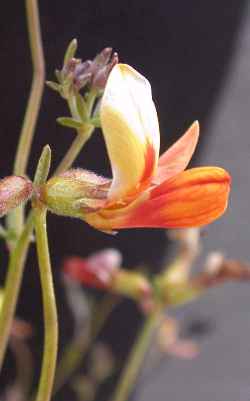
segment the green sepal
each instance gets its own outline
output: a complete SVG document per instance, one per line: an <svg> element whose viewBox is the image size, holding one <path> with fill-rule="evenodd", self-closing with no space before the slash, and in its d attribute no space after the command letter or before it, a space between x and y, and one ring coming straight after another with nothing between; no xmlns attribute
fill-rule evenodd
<svg viewBox="0 0 250 401"><path fill-rule="evenodd" d="M51 89L55 91L60 92L61 88L60 85L52 81L46 81L46 85Z"/></svg>
<svg viewBox="0 0 250 401"><path fill-rule="evenodd" d="M55 72L54 72L57 79L59 83L62 83L63 82L63 78L62 73L60 70L56 69Z"/></svg>
<svg viewBox="0 0 250 401"><path fill-rule="evenodd" d="M77 48L78 44L77 43L77 39L73 39L69 44L65 53L64 60L64 65L66 65L70 59L72 59L75 55Z"/></svg>

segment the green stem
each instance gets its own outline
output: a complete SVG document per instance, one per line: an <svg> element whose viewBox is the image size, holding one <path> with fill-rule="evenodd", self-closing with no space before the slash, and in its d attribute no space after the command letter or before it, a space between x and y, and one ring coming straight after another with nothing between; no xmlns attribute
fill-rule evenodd
<svg viewBox="0 0 250 401"><path fill-rule="evenodd" d="M95 128L92 124L86 124L82 129L77 131L77 134L75 138L63 159L55 171L54 175L57 175L69 169L85 144L91 136ZM87 118L91 118L92 113L94 104L97 96L97 91L93 90L89 92L86 104L87 110ZM77 110L75 97L73 95L68 98L68 106L70 110L72 117L78 119L79 117Z"/></svg>
<svg viewBox="0 0 250 401"><path fill-rule="evenodd" d="M37 249L39 265L42 290L45 327L44 354L43 355L42 369L36 401L49 401L51 397L55 373L57 356L58 340L58 326L56 304L51 268L48 242L46 224L46 209L37 207L34 211L34 215L36 236Z"/></svg>
<svg viewBox="0 0 250 401"><path fill-rule="evenodd" d="M7 270L7 274L6 281L4 289L4 294L3 303L1 308L0 321L0 370L1 370L10 332L12 322L16 307L19 292L20 292L21 281L29 245L33 227L33 217L31 213L22 232L22 233L15 247L11 253Z"/></svg>
<svg viewBox="0 0 250 401"><path fill-rule="evenodd" d="M45 76L45 67L41 36L39 16L38 5L37 0L26 0L26 12L28 27L30 45L33 68L33 76L31 88L25 114L15 158L14 167L14 175L25 175L35 128L38 116L43 92ZM7 219L7 222L9 230L16 234L17 238L20 234L23 226L24 214L24 207L22 206L10 213Z"/></svg>
<svg viewBox="0 0 250 401"><path fill-rule="evenodd" d="M31 239L34 224L33 217L33 212L31 211L25 225L21 235L17 241L13 249L10 254L9 262L7 272L6 282L4 288L4 296L0 316L0 370L1 370L10 332L11 326L15 312L24 268ZM38 185L46 181L49 170L51 158L51 151L48 145L44 147L44 148L40 158L38 164L34 180L34 184Z"/></svg>
<svg viewBox="0 0 250 401"><path fill-rule="evenodd" d="M87 100L86 102L87 112L88 118L92 118L91 117L93 110L96 99L98 95L98 91L94 89L92 89L88 94Z"/></svg>
<svg viewBox="0 0 250 401"><path fill-rule="evenodd" d="M28 27L31 52L33 68L33 77L32 84L27 107L21 132L14 165L14 174L20 175L25 174L35 127L40 107L44 84L45 76L45 69L41 35L37 0L26 0L26 8Z"/></svg>
<svg viewBox="0 0 250 401"><path fill-rule="evenodd" d="M147 317L142 329L131 351L127 361L123 372L116 388L113 396L111 401L127 401L135 383L150 343L153 333L159 322L161 316L160 312L156 311Z"/></svg>
<svg viewBox="0 0 250 401"><path fill-rule="evenodd" d="M78 132L75 138L63 159L57 168L54 174L55 175L57 175L69 169L85 144L90 137L93 132L95 127L91 125L86 125L86 129L80 131L80 129Z"/></svg>

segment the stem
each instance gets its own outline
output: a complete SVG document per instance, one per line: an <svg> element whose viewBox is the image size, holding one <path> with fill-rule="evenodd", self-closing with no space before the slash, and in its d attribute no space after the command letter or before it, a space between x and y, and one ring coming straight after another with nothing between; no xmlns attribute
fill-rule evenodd
<svg viewBox="0 0 250 401"><path fill-rule="evenodd" d="M55 172L54 175L57 175L69 169L85 144L91 136L95 128L93 125L86 123L85 127L77 131L77 135L71 145ZM86 106L87 108L87 117L90 118L94 104L96 99L97 93L95 90L89 92ZM76 106L76 100L74 96L70 96L68 100L68 104L72 117L78 119L79 117Z"/></svg>
<svg viewBox="0 0 250 401"><path fill-rule="evenodd" d="M1 370L10 332L12 322L16 307L18 296L20 289L23 272L31 236L33 227L33 223L32 214L30 214L26 224L22 233L15 247L10 256L7 272L6 283L4 289L4 294L3 303L1 308L0 321L0 370Z"/></svg>
<svg viewBox="0 0 250 401"><path fill-rule="evenodd" d="M24 340L13 337L10 341L10 347L12 352L15 359L16 369L16 376L14 384L12 386L17 389L21 392L24 399L27 399L31 386L33 379L34 369L33 356L31 350L28 345ZM24 363L25 360L25 365Z"/></svg>
<svg viewBox="0 0 250 401"><path fill-rule="evenodd" d="M22 233L17 242L10 255L9 263L7 271L7 275L4 290L4 297L0 315L0 371L1 369L10 333L11 326L16 307L18 296L19 295L22 277L26 259L34 224L33 219L33 212L30 213ZM34 184L38 185L46 181L49 170L51 158L51 152L48 145L44 147L44 148L40 158L38 164L34 180Z"/></svg>
<svg viewBox="0 0 250 401"><path fill-rule="evenodd" d="M86 125L86 129L77 132L77 135L71 145L64 157L62 161L61 161L54 174L55 175L57 175L69 169L85 144L90 137L95 127L91 125Z"/></svg>
<svg viewBox="0 0 250 401"><path fill-rule="evenodd" d="M20 290L22 277L27 255L34 224L33 219L33 212L30 212L22 233L18 239L11 253L7 271L7 275L4 290L4 298L0 315L0 372L2 367L4 357L7 346L10 333L11 325L15 313L17 301ZM50 149L46 146L42 155L44 158L44 176L40 171L36 173L35 180L37 184L42 183L45 178L48 171L48 167L50 154Z"/></svg>
<svg viewBox="0 0 250 401"><path fill-rule="evenodd" d="M14 167L14 175L25 175L33 137L41 102L45 77L45 67L41 36L38 6L37 0L26 0L26 12L29 36L30 45L33 69L33 76L31 88L25 114L15 158ZM21 206L8 215L7 223L9 230L19 236L23 227L24 213L24 207Z"/></svg>
<svg viewBox="0 0 250 401"><path fill-rule="evenodd" d="M51 397L55 372L57 355L58 341L58 326L56 304L51 268L48 242L46 224L46 208L41 209L37 207L34 212L35 228L36 233L37 251L39 264L41 284L42 288L43 306L45 326L44 355L43 353L42 371L40 379L36 401L49 401Z"/></svg>
<svg viewBox="0 0 250 401"><path fill-rule="evenodd" d="M33 77L31 89L22 128L14 165L14 174L19 175L25 174L35 127L39 111L43 91L45 76L45 68L43 52L39 17L37 0L26 0L26 8L28 27L33 69Z"/></svg>
<svg viewBox="0 0 250 401"><path fill-rule="evenodd" d="M146 353L150 343L152 335L158 323L161 316L160 312L156 311L147 317L145 322L131 351L120 379L116 388L113 396L111 401L127 401L130 394L132 390L137 378Z"/></svg>
<svg viewBox="0 0 250 401"><path fill-rule="evenodd" d="M63 354L58 366L58 369L56 373L56 378L53 393L54 395L65 384L67 380L74 372L78 368L86 354L89 350L91 344L93 344L117 302L117 299L113 297L111 298L109 297L98 304L97 311L98 315L97 322L94 321L95 325L93 328L91 327L90 337L86 339L85 329L75 335L72 341L66 347Z"/></svg>

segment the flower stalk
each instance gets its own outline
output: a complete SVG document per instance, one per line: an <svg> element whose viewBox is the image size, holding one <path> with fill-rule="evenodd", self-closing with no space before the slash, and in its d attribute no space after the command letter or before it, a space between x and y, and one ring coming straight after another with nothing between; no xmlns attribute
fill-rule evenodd
<svg viewBox="0 0 250 401"><path fill-rule="evenodd" d="M45 328L44 350L42 366L42 371L40 379L36 401L49 401L51 397L55 373L57 356L58 342L58 325L56 303L52 275L46 225L46 214L47 212L45 208L40 206L34 202L34 215L36 238L38 259L39 263L40 275L42 290L43 304Z"/></svg>
<svg viewBox="0 0 250 401"><path fill-rule="evenodd" d="M161 317L161 308L160 311L156 310L150 314L148 316L145 321L136 341L133 347L127 360L126 364L112 398L111 401L127 401L130 394L136 381L146 353L154 332L160 321Z"/></svg>
<svg viewBox="0 0 250 401"><path fill-rule="evenodd" d="M9 263L7 269L7 274L6 281L4 289L4 295L3 302L0 315L0 370L1 370L5 353L7 346L11 328L12 323L16 308L24 268L30 242L32 232L33 228L33 217L31 213L28 219L22 233L18 240L16 245L10 255Z"/></svg>
<svg viewBox="0 0 250 401"><path fill-rule="evenodd" d="M14 163L14 175L25 175L29 157L36 124L39 112L43 92L45 77L45 65L43 51L41 34L39 16L38 4L37 0L26 0L26 12L29 36L30 45L33 69L33 78L25 115L20 135ZM22 205L10 214L7 220L9 229L18 235L20 235L24 221L24 208Z"/></svg>

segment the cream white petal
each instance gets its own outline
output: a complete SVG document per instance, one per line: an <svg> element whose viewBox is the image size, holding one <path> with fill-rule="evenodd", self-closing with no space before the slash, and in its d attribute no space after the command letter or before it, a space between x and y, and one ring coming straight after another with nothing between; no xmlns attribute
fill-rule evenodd
<svg viewBox="0 0 250 401"><path fill-rule="evenodd" d="M100 110L101 123L109 157L111 162L113 176L113 180L108 197L112 200L119 200L134 193L149 184L151 178L155 171L158 162L160 139L158 120L155 106L152 99L151 88L149 82L140 74L130 66L123 64L118 64L113 69L109 77L102 100Z"/></svg>

